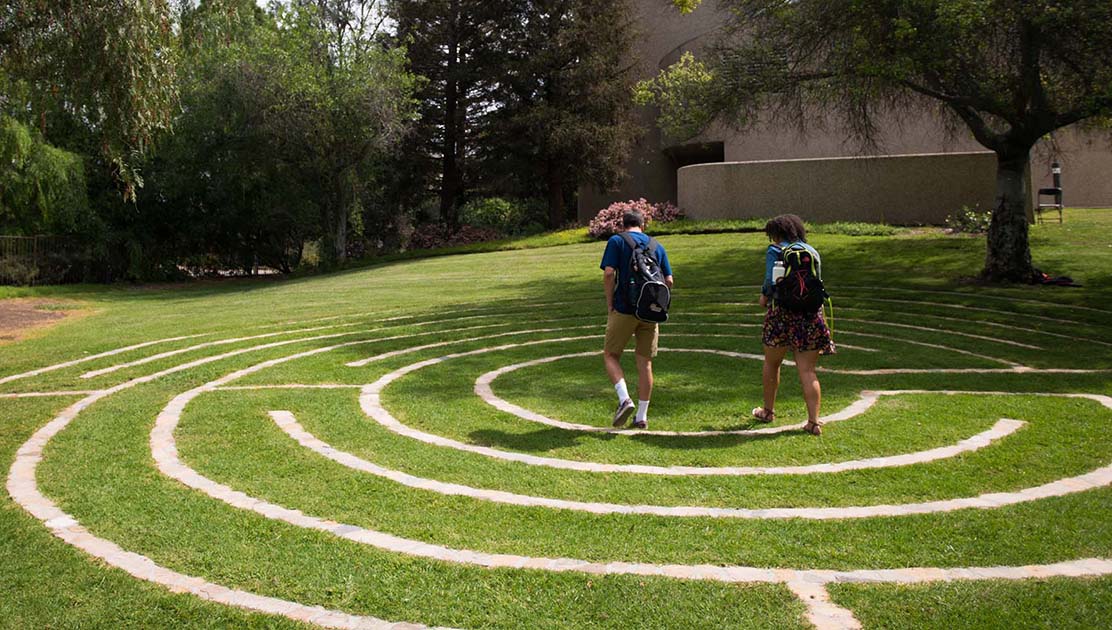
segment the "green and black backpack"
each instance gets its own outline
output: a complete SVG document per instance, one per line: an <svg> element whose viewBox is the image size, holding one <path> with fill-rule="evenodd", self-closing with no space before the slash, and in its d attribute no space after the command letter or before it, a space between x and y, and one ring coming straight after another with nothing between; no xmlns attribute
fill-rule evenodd
<svg viewBox="0 0 1112 630"><path fill-rule="evenodd" d="M829 296L820 277L817 259L801 241L781 249L781 255L785 268L785 276L776 286L775 303L780 307L793 312L814 313L822 309L824 302Z"/></svg>

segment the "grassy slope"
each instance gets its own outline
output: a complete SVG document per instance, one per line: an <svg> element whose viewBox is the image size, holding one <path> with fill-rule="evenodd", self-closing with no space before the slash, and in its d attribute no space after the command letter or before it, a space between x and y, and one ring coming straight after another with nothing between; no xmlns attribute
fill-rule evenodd
<svg viewBox="0 0 1112 630"><path fill-rule="evenodd" d="M219 480L316 513L409 536L482 549L657 561L726 561L782 566L877 566L1054 560L1085 553L1109 555L1112 493L1106 490L1010 510L889 522L892 531L878 542L870 524L738 523L645 519L637 535L633 520L518 509L421 496L421 514L402 512L412 493L344 471L296 448L259 414L266 408L291 408L317 434L380 463L447 480L569 498L722 504L878 502L1028 484L1110 460L1100 434L1103 417L1078 402L1069 437L1058 445L1051 422L1034 423L1010 441L1018 451L992 449L961 463L922 467L922 479L878 472L848 476L818 489L799 479L776 480L755 494L703 480L653 481L650 490L625 483L587 485L581 475L549 473L518 477L480 458L420 448L355 422L350 400L268 393L200 404L180 431L187 460ZM799 607L781 587L742 588L652 580L480 571L394 557L248 516L191 493L153 473L145 446L150 419L173 393L227 372L232 363L222 362L114 398L91 409L53 445L42 471L47 491L97 532L182 570L273 594L401 620L512 627L540 619L559 626L791 626L799 620ZM99 287L0 289L0 296L30 295L83 300L97 313L0 349L0 373L13 373L93 352L158 338L194 333L263 334L282 322L368 313L367 320L407 313L426 317L463 308L518 312L510 329L528 327L530 303L566 301L551 314L593 323L599 303L596 242L556 248L399 262L325 277L165 288ZM1071 211L1065 224L1034 227L1032 241L1037 266L1087 283L1085 290L1022 287L982 290L955 281L979 268L983 243L976 239L902 234L886 237L816 236L845 318L924 324L926 319L859 287L884 286L958 292L938 299L1018 312L1015 321L1032 328L1060 331L1038 305L994 302L981 296L1016 297L1109 308L1111 249L1112 211ZM17 594L0 602L0 623L14 627L153 626L168 618L192 627L292 624L217 607L135 582L118 571L103 569L63 544L6 499L0 510L0 590ZM1102 581L919 587L903 591L889 587L839 587L834 595L876 627L920 626L935 610L1003 626L1054 624L1077 614L1080 626L1108 624L1112 584ZM995 410L967 414L938 435L900 426L899 407L832 430L823 441L787 439L766 449L747 444L697 454L653 443L579 440L554 451L555 456L622 461L657 455L665 463L809 463L937 446L988 428ZM759 234L673 235L665 240L679 277L678 301L712 320L732 302L749 302L756 282L762 246ZM5 470L14 450L62 404L52 401L0 401L0 460ZM470 382L489 362L436 368L437 381L459 394L461 426L428 428L467 439L485 422L482 408L468 398ZM970 378L968 388L1112 391L1108 377ZM688 367L736 406L755 392L716 378L730 363L678 361L661 375L679 392ZM332 357L257 377L259 382L346 377ZM548 398L521 372L498 382L498 394L542 411ZM425 418L420 378L397 383L389 401L399 417ZM564 397L608 394L581 374L593 364L583 361L565 366L555 389ZM1089 354L1051 340L1042 359L1051 364L1112 365L1108 351ZM550 448L515 421L496 424L507 449ZM5 391L73 388L76 368L9 385ZM1112 340L1101 314L1076 309L1071 332ZM653 406L683 418L700 408L696 391ZM1022 480L977 479L977 471L1033 462ZM851 397L855 379L825 378L831 406ZM589 421L595 411L579 400L567 408L545 410L572 421ZM99 386L180 362L180 357L94 380ZM937 378L874 380L869 386L937 386ZM354 380L444 352L433 351L395 359ZM1052 416L1056 403L1036 400L1018 411ZM977 312L957 313L966 320L1008 321L1006 315ZM280 349L233 361L236 366L290 353ZM981 326L937 320L933 324L975 333ZM1009 617L991 600L968 607L971 596L1009 602ZM938 361L937 353L922 351L903 360ZM936 405L924 411L926 423L948 410ZM1065 449L1070 457L1048 457L1039 447ZM843 365L875 361L846 352ZM870 330L868 323L845 323L845 332ZM953 344L975 350L985 344L963 339ZM884 340L853 339L853 343L886 347ZM1031 334L990 330L1019 341ZM713 409L699 422L716 424ZM593 348L591 341L565 351Z"/></svg>

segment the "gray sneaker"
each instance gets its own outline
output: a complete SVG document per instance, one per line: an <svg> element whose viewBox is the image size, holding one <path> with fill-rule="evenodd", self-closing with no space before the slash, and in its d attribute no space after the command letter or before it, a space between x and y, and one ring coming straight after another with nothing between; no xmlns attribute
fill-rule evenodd
<svg viewBox="0 0 1112 630"><path fill-rule="evenodd" d="M612 426L616 428L624 426L634 412L635 410L635 406L631 399L626 399L619 404L613 418Z"/></svg>
<svg viewBox="0 0 1112 630"><path fill-rule="evenodd" d="M647 430L648 426L647 420L636 420L632 423L631 428L638 430Z"/></svg>

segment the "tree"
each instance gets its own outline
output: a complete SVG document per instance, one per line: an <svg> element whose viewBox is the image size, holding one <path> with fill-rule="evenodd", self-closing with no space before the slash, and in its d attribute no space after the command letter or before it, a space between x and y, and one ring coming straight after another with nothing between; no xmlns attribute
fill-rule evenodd
<svg viewBox="0 0 1112 630"><path fill-rule="evenodd" d="M374 172L374 161L400 137L412 117L413 77L405 73L402 51L386 51L373 40L362 11L372 3L300 2L264 15L251 0L212 0L183 15L183 108L179 132L157 161L160 194L150 196L151 204L178 198L178 205L207 217L206 223L218 227L212 243L226 242L224 251L267 252L268 264L287 270L305 238L321 238L323 261L333 264L346 258L349 220L362 215L362 200ZM320 214L314 221L306 218L307 211Z"/></svg>
<svg viewBox="0 0 1112 630"><path fill-rule="evenodd" d="M85 176L81 156L57 148L45 143L38 131L28 127L11 117L0 115L0 162L6 166L0 172L0 233L33 235L45 232L70 233L76 228L88 209Z"/></svg>
<svg viewBox="0 0 1112 630"><path fill-rule="evenodd" d="M350 220L361 221L366 185L371 177L369 159L384 160L381 151L393 145L409 127L416 102L410 97L416 85L413 77L404 71L404 50L383 50L380 30L386 19L382 0L295 0L294 13L306 28L288 30L302 32L301 41L311 52L311 59L323 73L319 78L328 103L326 119L321 121L326 132L316 140L322 168L317 171L324 180L327 193L322 205L324 225L328 226L324 240L325 260L338 262L346 257Z"/></svg>
<svg viewBox="0 0 1112 630"><path fill-rule="evenodd" d="M689 58L656 81L640 86L641 101L660 103L673 123L725 119L743 128L756 123L759 113L768 111L801 124L818 111L839 115L848 134L866 146L876 137L876 115L916 111L931 103L959 129L963 124L980 143L997 155L997 194L982 277L988 281L1028 281L1033 275L1026 211L1028 193L1027 173L1031 148L1046 135L1067 126L1112 115L1112 3L1105 0L719 0L728 21L723 36L702 63ZM701 0L671 0L682 11L692 11ZM675 108L689 107L690 117Z"/></svg>
<svg viewBox="0 0 1112 630"><path fill-rule="evenodd" d="M133 247L156 251L162 258L192 267L251 270L260 265L289 271L298 264L304 243L321 240L320 258L328 265L345 259L349 242L349 219L362 216L363 198L374 184L375 163L408 124L412 107L412 77L403 72L404 58L396 52L387 52L366 33L345 20L341 39L337 38L337 19L358 19L358 12L338 13L339 4L300 3L263 12L253 0L206 0L181 14L181 113L175 120L175 133L162 144L147 163L148 185L139 198L139 226L131 236Z"/></svg>
<svg viewBox="0 0 1112 630"><path fill-rule="evenodd" d="M80 117L98 132L102 152L111 163L128 199L143 182L134 165L160 132L168 128L177 96L171 13L166 0L111 0L79 1L4 0L0 5L0 68L14 80L25 81L31 88L25 101L12 102L12 94L0 95L0 107L35 116L41 132L47 130L46 112L54 107L61 107Z"/></svg>
<svg viewBox="0 0 1112 630"><path fill-rule="evenodd" d="M501 73L505 50L500 39L508 29L511 13L508 0L390 0L388 12L397 25L396 43L407 50L410 71L425 78L426 82L416 96L421 103L416 131L412 137L414 171L429 174L424 178L436 187L441 220L453 227L459 224L458 211L469 189L468 162L476 150L475 140L480 133L476 120L491 107L490 91Z"/></svg>
<svg viewBox="0 0 1112 630"><path fill-rule="evenodd" d="M533 0L516 3L512 29L503 36L507 43L506 70L495 93L498 105L486 142L511 158L506 167L522 172L523 178L542 183L538 191L548 202L550 228L558 228L567 221L566 193L587 182L606 189L617 183L638 130L633 118L631 92L634 84L630 52L634 38L630 5L624 0L601 2L591 0Z"/></svg>

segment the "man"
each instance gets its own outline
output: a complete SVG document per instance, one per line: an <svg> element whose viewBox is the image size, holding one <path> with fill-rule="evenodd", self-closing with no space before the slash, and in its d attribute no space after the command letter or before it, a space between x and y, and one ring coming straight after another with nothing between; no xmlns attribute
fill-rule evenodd
<svg viewBox="0 0 1112 630"><path fill-rule="evenodd" d="M638 371L638 403L632 428L647 429L647 412L653 387L652 359L657 353L659 325L638 320L634 315L635 305L631 303L629 292L632 271L630 263L633 251L621 235L614 235L608 241L600 267L604 272L604 284L608 310L608 321L604 345L604 361L607 372L615 388L619 403L613 419L613 427L623 427L634 412L635 407L629 394L620 360L631 337L636 337L635 354ZM644 216L632 210L623 216L623 229L639 244L648 244L651 238L643 233ZM670 290L673 285L672 271L664 247L659 245L654 254Z"/></svg>

